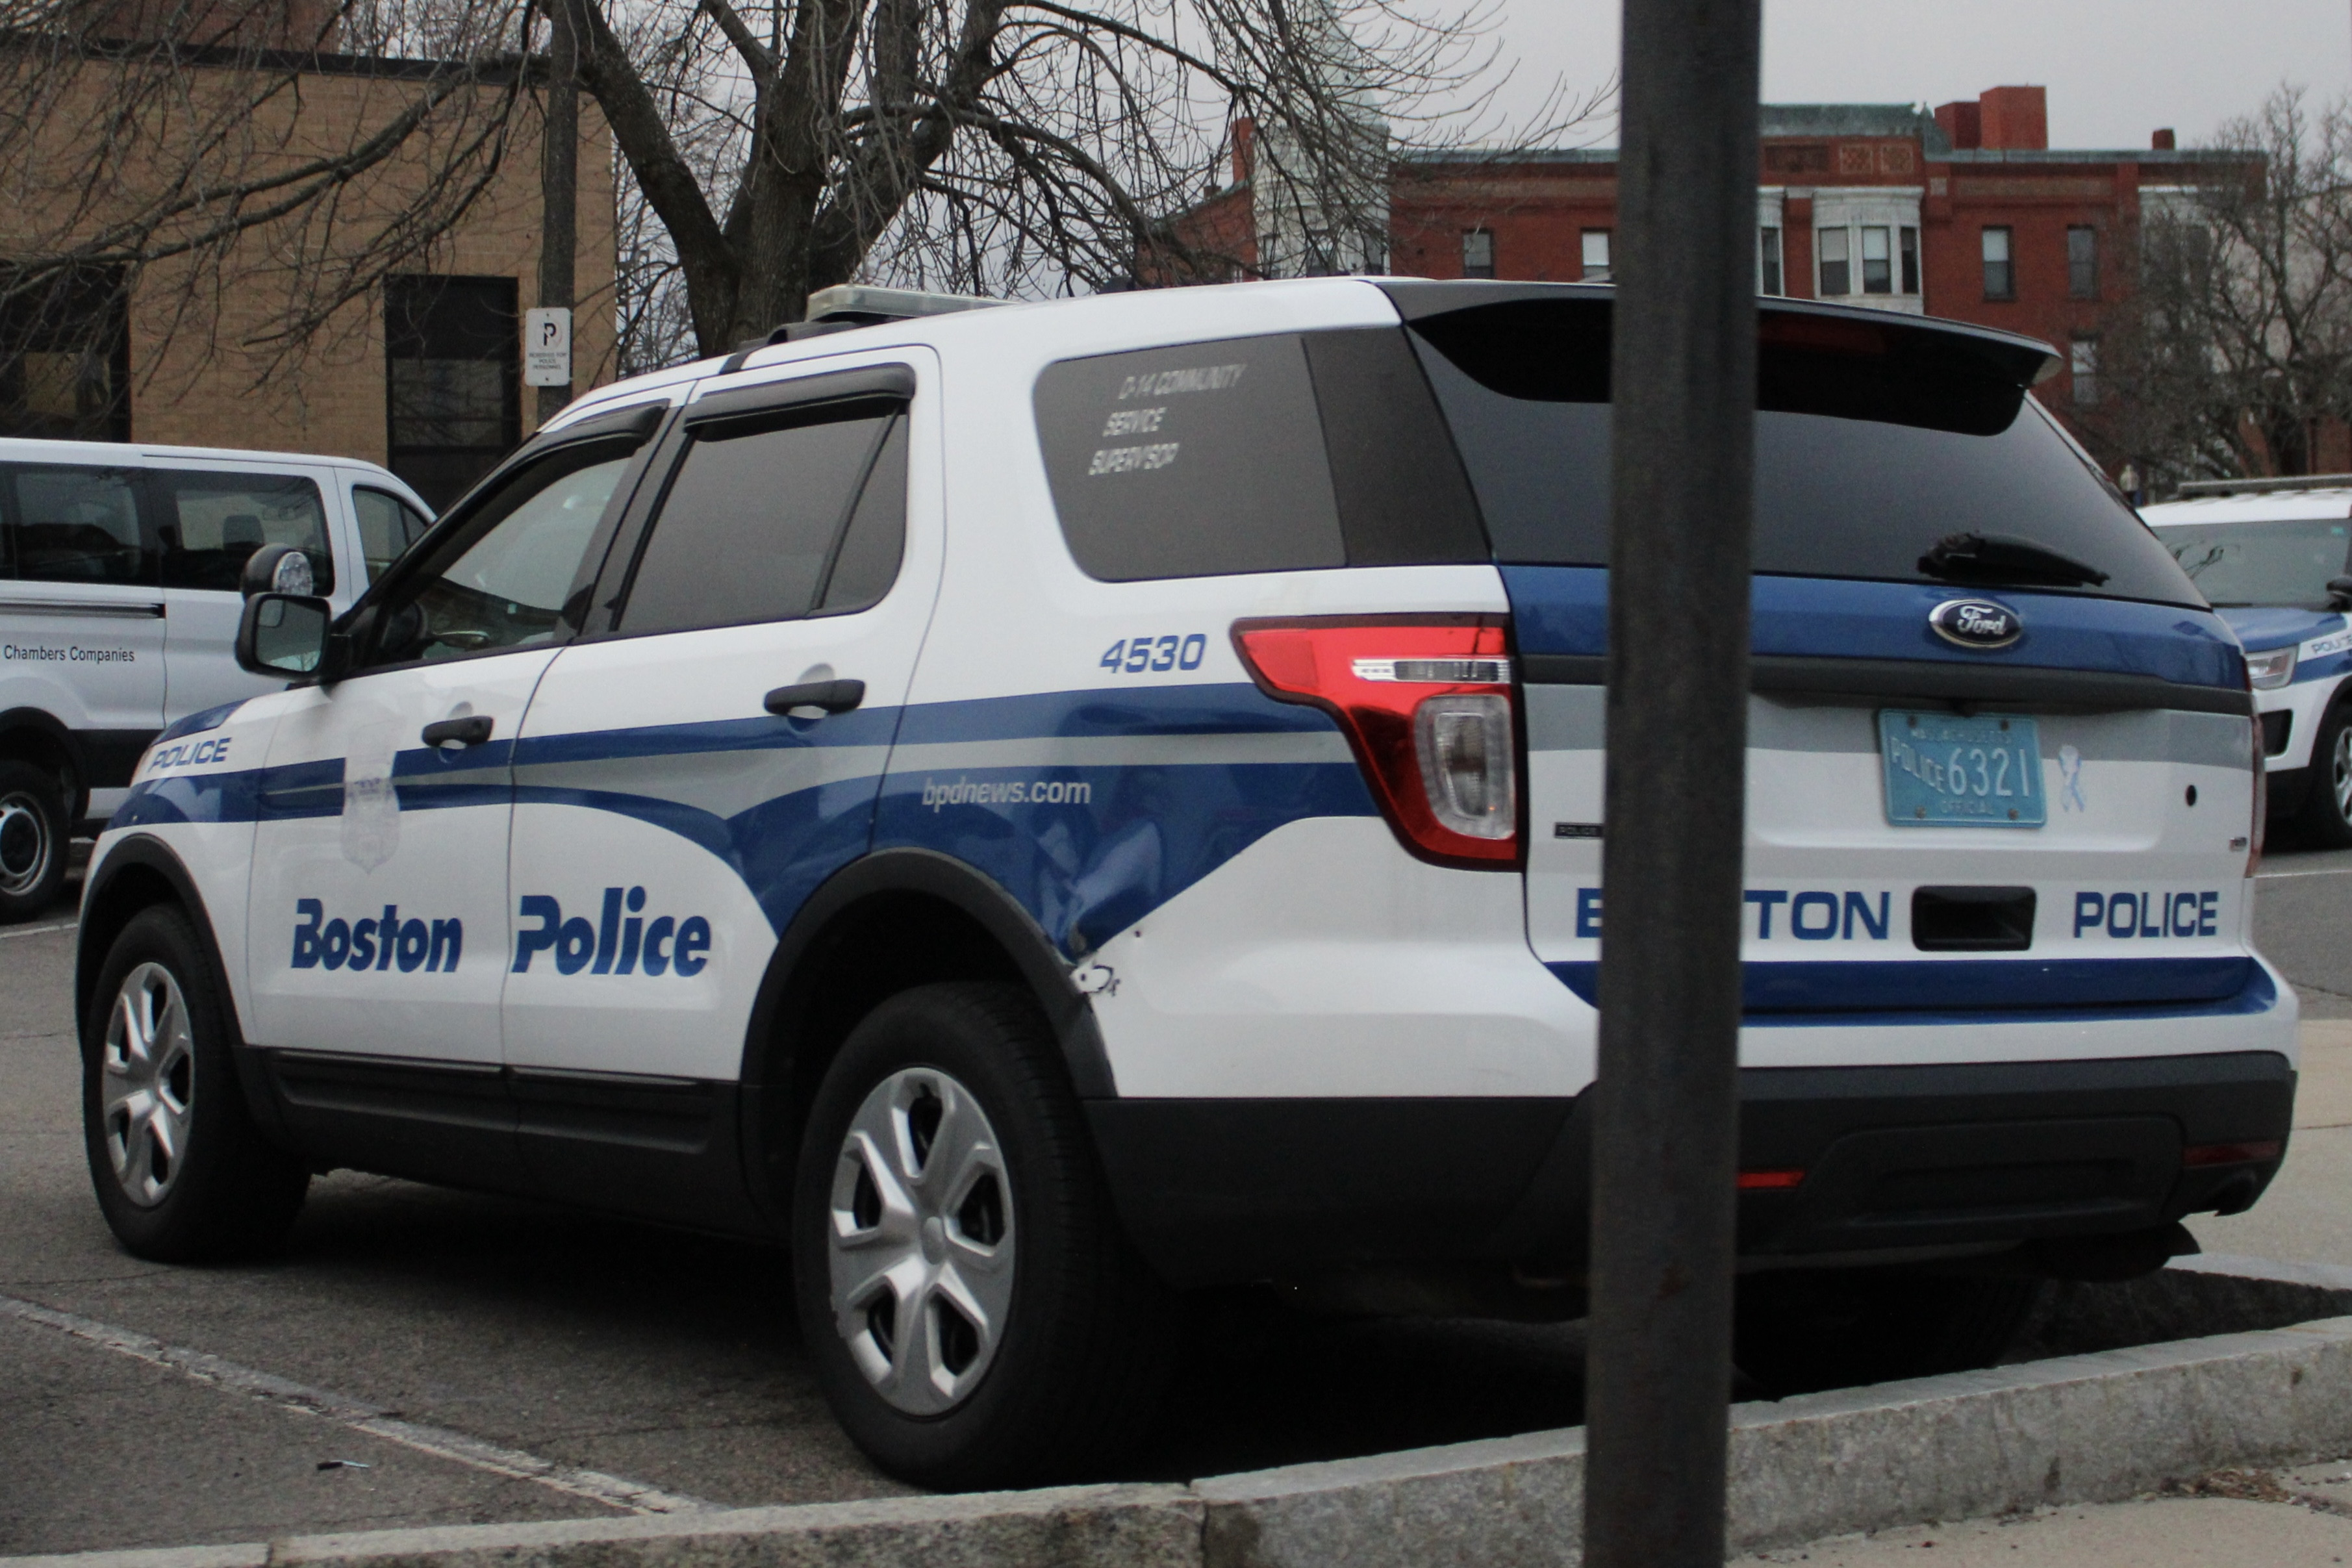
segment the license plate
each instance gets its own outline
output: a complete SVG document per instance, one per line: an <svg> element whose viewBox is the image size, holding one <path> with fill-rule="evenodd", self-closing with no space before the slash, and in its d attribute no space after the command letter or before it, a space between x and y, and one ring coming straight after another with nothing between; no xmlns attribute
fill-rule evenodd
<svg viewBox="0 0 2352 1568"><path fill-rule="evenodd" d="M1965 717L1948 712L1886 710L1878 713L1887 818L1893 825L2037 827L2047 820L2037 721L2027 716L1989 714Z"/></svg>

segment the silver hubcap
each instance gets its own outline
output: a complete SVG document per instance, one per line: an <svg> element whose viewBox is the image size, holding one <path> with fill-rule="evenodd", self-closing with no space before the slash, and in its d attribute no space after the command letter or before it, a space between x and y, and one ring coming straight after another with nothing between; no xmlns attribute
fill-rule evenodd
<svg viewBox="0 0 2352 1568"><path fill-rule="evenodd" d="M192 1112L194 1047L186 1005L177 981L163 965L151 962L140 964L125 978L113 1005L102 1055L101 1113L107 1147L114 1174L126 1194L143 1207L163 1203L181 1173Z"/></svg>
<svg viewBox="0 0 2352 1568"><path fill-rule="evenodd" d="M2339 819L2352 825L2352 726L2338 731L2333 749L2331 762L2331 783Z"/></svg>
<svg viewBox="0 0 2352 1568"><path fill-rule="evenodd" d="M0 895L21 896L37 887L46 875L56 848L37 802L21 793L0 797Z"/></svg>
<svg viewBox="0 0 2352 1568"><path fill-rule="evenodd" d="M891 1075L870 1091L853 1118L837 1159L830 1202L829 1277L835 1325L858 1367L889 1405L910 1414L929 1416L953 1409L981 1383L1002 1341L1013 1285L1013 1200L1001 1147L979 1102L957 1080L935 1069L914 1067Z"/></svg>

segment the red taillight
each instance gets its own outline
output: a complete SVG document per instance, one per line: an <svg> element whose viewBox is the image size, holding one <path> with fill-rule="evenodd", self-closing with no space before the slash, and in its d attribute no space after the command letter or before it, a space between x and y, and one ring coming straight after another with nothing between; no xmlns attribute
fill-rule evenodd
<svg viewBox="0 0 2352 1568"><path fill-rule="evenodd" d="M2207 1167L2230 1164L2267 1163L2279 1158L2284 1147L2283 1140L2189 1145L2183 1150L2182 1164L2191 1167Z"/></svg>
<svg viewBox="0 0 2352 1568"><path fill-rule="evenodd" d="M1277 700L1316 705L1335 715L1346 733L1382 813L1409 850L1437 863L1492 868L1517 866L1519 848L1510 670L1504 626L1499 617L1465 616L1243 621L1234 626L1234 646L1263 689Z"/></svg>
<svg viewBox="0 0 2352 1568"><path fill-rule="evenodd" d="M1806 1174L1802 1169L1745 1170L1738 1173L1737 1187L1743 1191L1782 1191L1792 1190L1801 1185Z"/></svg>

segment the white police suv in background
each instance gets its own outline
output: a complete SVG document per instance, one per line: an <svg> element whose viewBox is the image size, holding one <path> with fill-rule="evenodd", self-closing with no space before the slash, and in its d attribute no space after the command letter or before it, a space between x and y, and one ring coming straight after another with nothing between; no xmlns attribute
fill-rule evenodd
<svg viewBox="0 0 2352 1568"><path fill-rule="evenodd" d="M2146 507L2140 513L2236 634L2244 649L2264 735L2270 813L2282 822L2292 821L2325 845L2352 846L2352 481L2337 475L2334 480L2208 481L2183 486L2183 500Z"/></svg>
<svg viewBox="0 0 2352 1568"><path fill-rule="evenodd" d="M241 607L240 574L254 551L268 542L298 547L310 565L312 586L340 609L420 533L430 512L407 487L375 465L346 459L226 450L0 438L0 921L27 918L53 901L66 873L68 835L78 823L103 822L123 797L139 757L166 723L283 684L238 668L231 649Z"/></svg>
<svg viewBox="0 0 2352 1568"><path fill-rule="evenodd" d="M1600 941L1611 293L1575 286L1326 279L1151 292L818 331L597 392L488 479L352 609L277 593L248 601L240 655L297 684L177 726L146 760L89 874L79 970L92 1175L116 1233L142 1257L190 1258L272 1241L319 1168L344 1165L791 1241L802 1336L846 1430L892 1472L937 1486L1099 1472L1149 1425L1187 1288L1274 1280L1329 1307L1573 1316L1581 1310ZM2294 1090L2294 1000L2248 944L2256 735L2238 645L2175 563L2027 395L2051 351L1997 332L1777 300L1763 302L1751 722L1746 947L1738 1361L1775 1388L1983 1364L2047 1278L2128 1276L2190 1246L2181 1217L2252 1205L2282 1160Z"/></svg>

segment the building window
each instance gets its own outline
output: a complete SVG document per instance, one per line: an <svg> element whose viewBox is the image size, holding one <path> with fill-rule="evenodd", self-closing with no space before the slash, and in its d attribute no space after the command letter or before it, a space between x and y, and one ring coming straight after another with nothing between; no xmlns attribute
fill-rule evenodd
<svg viewBox="0 0 2352 1568"><path fill-rule="evenodd" d="M2093 300L2098 297L2098 248L2096 229L2087 226L2074 226L2067 228L2067 248L2070 298Z"/></svg>
<svg viewBox="0 0 2352 1568"><path fill-rule="evenodd" d="M2072 402L2077 406L2090 406L2098 403L2097 363L2097 340L2090 337L2075 337L2070 343L2069 366L2072 386Z"/></svg>
<svg viewBox="0 0 2352 1568"><path fill-rule="evenodd" d="M121 268L90 265L31 278L0 265L0 435L39 438L126 441L131 438L126 288Z"/></svg>
<svg viewBox="0 0 2352 1568"><path fill-rule="evenodd" d="M1481 228L1465 231L1462 236L1462 276L1468 279L1492 279L1496 276L1495 237L1492 231Z"/></svg>
<svg viewBox="0 0 2352 1568"><path fill-rule="evenodd" d="M1921 293L1918 233L1917 227L1905 226L1899 229L1899 247L1901 277L1900 290L1903 294L1916 296Z"/></svg>
<svg viewBox="0 0 2352 1568"><path fill-rule="evenodd" d="M1882 226L1864 226L1861 231L1863 292L1866 294L1892 294L1894 281L1889 227Z"/></svg>
<svg viewBox="0 0 2352 1568"><path fill-rule="evenodd" d="M1990 300L2010 300L2015 297L2012 255L2012 230L2007 226L1987 226L1981 232L1984 296Z"/></svg>
<svg viewBox="0 0 2352 1568"><path fill-rule="evenodd" d="M1585 281L1601 282L1610 281L1612 276L1612 231L1607 229L1586 229L1581 232L1581 276Z"/></svg>
<svg viewBox="0 0 2352 1568"><path fill-rule="evenodd" d="M1769 296L1780 296L1785 292L1781 245L1781 230L1777 226L1767 226L1759 229L1759 292Z"/></svg>
<svg viewBox="0 0 2352 1568"><path fill-rule="evenodd" d="M387 466L438 510L445 509L516 446L521 437L517 285L513 278L394 277L386 280L385 330L389 429Z"/></svg>
<svg viewBox="0 0 2352 1568"><path fill-rule="evenodd" d="M1823 297L1843 296L1852 292L1850 272L1849 231L1843 228L1826 228L1817 232L1817 254L1819 260L1819 293Z"/></svg>

